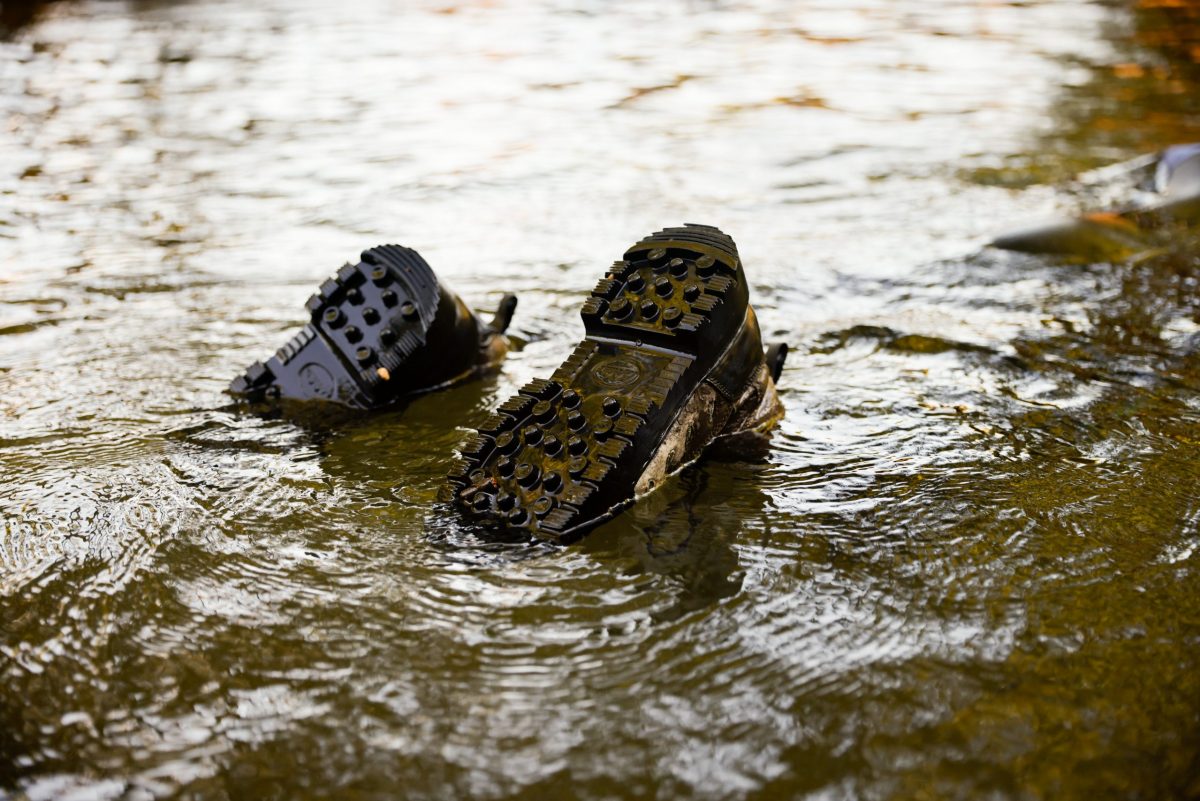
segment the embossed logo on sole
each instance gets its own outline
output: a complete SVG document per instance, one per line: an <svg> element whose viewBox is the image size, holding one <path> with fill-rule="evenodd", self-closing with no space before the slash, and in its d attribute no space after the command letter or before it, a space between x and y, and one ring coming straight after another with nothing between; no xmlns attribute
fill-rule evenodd
<svg viewBox="0 0 1200 801"><path fill-rule="evenodd" d="M334 395L335 383L334 378L326 368L316 362L305 365L298 371L300 377L306 385L313 393L330 399Z"/></svg>
<svg viewBox="0 0 1200 801"><path fill-rule="evenodd" d="M636 361L623 357L617 357L603 362L592 368L591 375L597 382L605 386L616 388L628 387L638 382L642 375L642 369Z"/></svg>

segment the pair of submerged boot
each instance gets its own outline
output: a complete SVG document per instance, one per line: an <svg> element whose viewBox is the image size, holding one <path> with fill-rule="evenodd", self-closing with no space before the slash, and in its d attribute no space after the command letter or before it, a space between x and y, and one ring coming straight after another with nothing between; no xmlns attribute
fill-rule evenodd
<svg viewBox="0 0 1200 801"><path fill-rule="evenodd" d="M714 227L689 225L662 231L637 242L606 273L582 306L585 338L551 377L529 382L483 423L450 473L441 496L481 529L520 531L554 542L571 542L662 483L666 476L695 460L713 441L761 440L784 413L774 387L787 353L782 343L764 351L756 317L748 301L748 284L733 240ZM256 363L229 387L235 395L254 400L328 401L358 409L382 408L407 395L450 385L497 365L508 347L504 335L517 301L507 295L492 323L484 324L453 292L440 283L427 263L412 249L384 245L364 252L359 265L346 265L307 302L312 321L265 363Z"/></svg>

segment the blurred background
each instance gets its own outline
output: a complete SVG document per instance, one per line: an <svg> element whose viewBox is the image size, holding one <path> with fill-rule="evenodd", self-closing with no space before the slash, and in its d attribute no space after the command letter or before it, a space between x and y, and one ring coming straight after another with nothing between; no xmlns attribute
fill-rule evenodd
<svg viewBox="0 0 1200 801"><path fill-rule="evenodd" d="M1200 7L1189 0L614 0L107 2L0 3L0 789L12 798L1200 798L1200 400L1200 253L1193 228L1166 231L1138 258L1080 264L983 248L1004 229L1124 202L1125 185L1097 168L1200 137ZM780 385L788 414L765 457L706 459L572 549L488 547L463 536L433 502L450 456L489 409L530 378L552 372L581 334L578 305L606 266L645 233L687 221L717 225L737 239L766 337L794 348ZM489 311L504 292L519 293L514 352L500 374L370 417L300 421L246 414L223 393L230 379L304 322L303 300L344 261L382 241L414 246L469 303Z"/></svg>

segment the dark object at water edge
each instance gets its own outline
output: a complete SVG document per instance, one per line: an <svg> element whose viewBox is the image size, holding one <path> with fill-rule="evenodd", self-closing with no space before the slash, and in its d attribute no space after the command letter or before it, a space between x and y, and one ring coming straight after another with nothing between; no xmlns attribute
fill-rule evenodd
<svg viewBox="0 0 1200 801"><path fill-rule="evenodd" d="M516 307L516 297L506 294L491 324L482 322L455 293L440 282L427 262L414 250L396 245L381 245L362 252L360 264L345 264L335 276L325 281L306 304L312 319L266 362L256 362L230 384L230 393L253 401L278 399L331 402L356 409L377 409L407 395L442 387L472 376L502 359L508 347L503 335Z"/></svg>
<svg viewBox="0 0 1200 801"><path fill-rule="evenodd" d="M1200 221L1200 144L1171 146L1155 156L1139 159L1106 169L1142 175L1140 190L1152 200L1121 209L1086 214L1077 219L1024 229L1000 236L991 242L991 246L1006 250L1071 257L1088 261L1119 260L1155 247L1154 231L1174 224L1193 225Z"/></svg>

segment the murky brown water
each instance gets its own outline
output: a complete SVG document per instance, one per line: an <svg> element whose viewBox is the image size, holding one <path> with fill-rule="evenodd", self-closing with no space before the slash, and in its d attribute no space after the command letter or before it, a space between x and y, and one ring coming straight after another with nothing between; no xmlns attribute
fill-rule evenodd
<svg viewBox="0 0 1200 801"><path fill-rule="evenodd" d="M75 798L1161 798L1200 797L1200 250L1184 231L1164 253L1134 262L1078 266L978 250L989 234L1094 202L1098 190L1065 182L1075 172L1200 136L1197 11L1173 3L985 2L551 2L279 3L55 3L0 47L0 797ZM764 462L704 462L575 547L540 553L461 546L430 511L449 454L498 399L555 367L579 334L578 303L604 266L643 233L684 220L720 225L739 241L765 332L794 346L781 388L789 412ZM514 330L523 345L499 375L363 421L305 425L238 414L222 392L232 374L282 342L316 283L365 246L388 240L414 245L472 304L489 309L506 289L522 295Z"/></svg>

